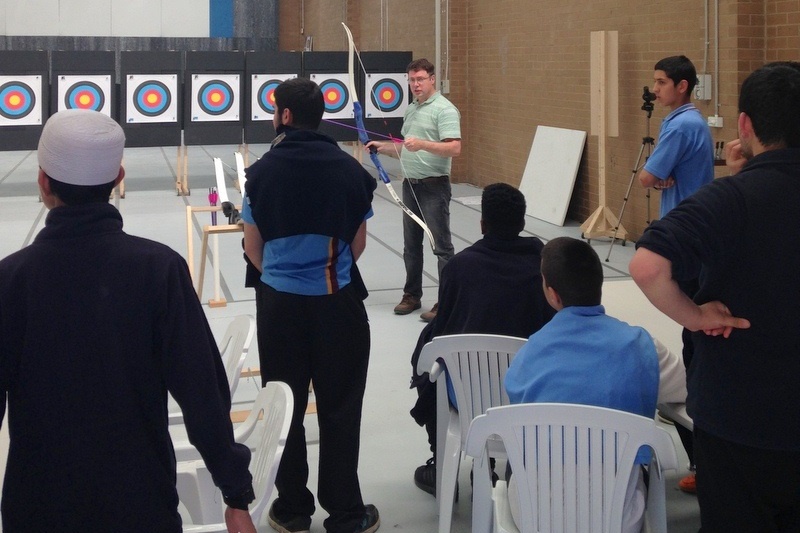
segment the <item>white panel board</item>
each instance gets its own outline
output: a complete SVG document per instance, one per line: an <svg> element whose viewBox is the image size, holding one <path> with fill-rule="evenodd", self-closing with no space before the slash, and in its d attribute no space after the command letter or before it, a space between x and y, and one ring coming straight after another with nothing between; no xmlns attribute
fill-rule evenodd
<svg viewBox="0 0 800 533"><path fill-rule="evenodd" d="M107 0L59 0L59 35L78 36L99 36L103 37L111 35L111 3Z"/></svg>
<svg viewBox="0 0 800 533"><path fill-rule="evenodd" d="M5 4L6 28L5 35L11 36L20 35L34 36L51 35L59 35L59 0L34 0L18 1L6 0ZM38 16L31 16L35 12Z"/></svg>
<svg viewBox="0 0 800 533"><path fill-rule="evenodd" d="M163 0L161 7L161 17L162 37L209 37L210 13L210 2L206 0Z"/></svg>
<svg viewBox="0 0 800 533"><path fill-rule="evenodd" d="M111 0L111 35L116 37L125 36L150 37L161 37L162 22L161 18L162 0Z"/></svg>
<svg viewBox="0 0 800 533"><path fill-rule="evenodd" d="M526 214L559 226L563 226L578 170L587 132L539 125L537 129L519 189L525 195L527 206Z"/></svg>

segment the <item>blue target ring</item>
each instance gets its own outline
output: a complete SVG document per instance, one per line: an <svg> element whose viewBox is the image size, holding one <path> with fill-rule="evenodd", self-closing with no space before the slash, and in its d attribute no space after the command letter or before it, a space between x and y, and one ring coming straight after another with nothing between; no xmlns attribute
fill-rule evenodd
<svg viewBox="0 0 800 533"><path fill-rule="evenodd" d="M0 115L9 119L20 119L30 114L34 107L36 101L35 94L30 86L22 82L8 82L0 86Z"/></svg>
<svg viewBox="0 0 800 533"><path fill-rule="evenodd" d="M271 79L262 84L259 88L257 94L257 100L260 108L269 114L275 114L275 106L274 91L282 82L281 80Z"/></svg>
<svg viewBox="0 0 800 533"><path fill-rule="evenodd" d="M383 112L389 112L397 110L403 104L403 89L396 80L386 78L378 81L373 87L371 94L371 100L375 107Z"/></svg>
<svg viewBox="0 0 800 533"><path fill-rule="evenodd" d="M102 90L97 84L87 81L82 81L74 84L66 91L64 103L67 109L85 109L97 111L101 111L105 104L105 96Z"/></svg>
<svg viewBox="0 0 800 533"><path fill-rule="evenodd" d="M133 97L133 103L136 110L144 116L153 117L163 114L169 107L171 103L172 97L170 89L163 83L159 81L148 81L136 87Z"/></svg>
<svg viewBox="0 0 800 533"><path fill-rule="evenodd" d="M221 115L229 111L233 104L234 99L232 89L228 83L220 80L211 80L202 85L198 93L197 99L201 109L206 113L213 115Z"/></svg>
<svg viewBox="0 0 800 533"><path fill-rule="evenodd" d="M324 100L325 108L325 112L332 113L336 113L344 109L348 102L348 89L343 83L338 80L333 79L323 81L320 85Z"/></svg>

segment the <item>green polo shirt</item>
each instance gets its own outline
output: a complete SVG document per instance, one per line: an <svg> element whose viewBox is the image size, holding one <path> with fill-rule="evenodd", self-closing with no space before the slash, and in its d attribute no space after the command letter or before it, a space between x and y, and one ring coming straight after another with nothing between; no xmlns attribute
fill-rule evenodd
<svg viewBox="0 0 800 533"><path fill-rule="evenodd" d="M437 92L420 105L416 100L409 105L405 113L403 126L401 132L404 138L410 136L429 141L441 141L445 139L461 139L460 120L460 114L456 107L444 96ZM439 156L423 150L412 152L402 149L401 156L402 167L407 178L419 179L450 174L452 158Z"/></svg>

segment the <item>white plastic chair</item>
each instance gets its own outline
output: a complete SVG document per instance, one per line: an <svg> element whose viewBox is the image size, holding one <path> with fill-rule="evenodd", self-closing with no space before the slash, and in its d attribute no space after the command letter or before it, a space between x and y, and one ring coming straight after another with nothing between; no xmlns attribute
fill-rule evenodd
<svg viewBox="0 0 800 533"><path fill-rule="evenodd" d="M256 331L256 321L252 315L241 315L234 317L217 345L224 364L231 397L233 396L237 388L243 367ZM181 412L170 412L169 421L170 425L183 423L183 416Z"/></svg>
<svg viewBox="0 0 800 533"><path fill-rule="evenodd" d="M256 499L250 506L250 513L254 523L258 525L270 499L291 422L293 407L293 397L290 387L282 382L268 382L258 394L248 418L233 431L236 442L243 443L254 436L255 450L250 465ZM214 485L211 476L202 460L178 463L177 484L181 500L191 516L193 524L184 526L184 532L207 533L227 531L224 521L224 506L221 493Z"/></svg>
<svg viewBox="0 0 800 533"><path fill-rule="evenodd" d="M518 528L511 518L506 483L499 481L494 489L492 498L480 501L473 496L473 532L489 531L513 533L552 532L598 532L617 533L621 531L626 491L638 450L642 446L650 446L654 452L649 471L649 487L646 507L645 522L651 531L666 533L666 508L663 470L677 469L677 457L672 438L650 418L606 408L572 404L543 403L513 405L490 409L472 422L465 448L467 455L478 458L486 455L486 440L496 435L503 440L518 488L520 516ZM488 469L484 469L474 477L489 477Z"/></svg>
<svg viewBox="0 0 800 533"><path fill-rule="evenodd" d="M436 493L439 504L439 533L448 533L451 529L453 509L462 450L472 418L485 413L488 408L509 404L509 400L504 388L504 380L508 367L514 356L527 339L500 335L484 334L460 334L436 337L422 349L417 367L417 373L430 372L430 380L437 383L437 414ZM458 410L452 408L448 399L446 383L443 372L446 368L455 391Z"/></svg>

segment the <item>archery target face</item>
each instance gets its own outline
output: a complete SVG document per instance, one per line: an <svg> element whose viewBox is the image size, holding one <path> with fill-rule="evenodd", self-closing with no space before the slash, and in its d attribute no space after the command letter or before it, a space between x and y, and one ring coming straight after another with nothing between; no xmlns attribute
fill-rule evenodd
<svg viewBox="0 0 800 533"><path fill-rule="evenodd" d="M370 118L402 118L408 105L409 96L408 87L408 76L405 72L401 74L367 74L366 81L366 93L365 117Z"/></svg>
<svg viewBox="0 0 800 533"><path fill-rule="evenodd" d="M110 117L111 105L110 99L111 91L111 77L107 75L63 75L58 77L58 111L66 109L86 109L100 112Z"/></svg>
<svg viewBox="0 0 800 533"><path fill-rule="evenodd" d="M272 120L275 111L274 90L281 83L286 80L296 78L298 74L253 74L251 78L251 121L265 121Z"/></svg>
<svg viewBox="0 0 800 533"><path fill-rule="evenodd" d="M126 112L125 123L176 123L178 114L177 96L177 74L158 75L140 74L132 74L127 76Z"/></svg>
<svg viewBox="0 0 800 533"><path fill-rule="evenodd" d="M325 105L325 112L322 118L329 119L340 119L353 118L353 112L349 86L349 74L311 74L310 79L318 84L322 92Z"/></svg>
<svg viewBox="0 0 800 533"><path fill-rule="evenodd" d="M192 76L191 122L228 121L240 121L240 105L239 100L240 74L197 74Z"/></svg>
<svg viewBox="0 0 800 533"><path fill-rule="evenodd" d="M41 94L42 81L40 76L0 76L0 126L11 125L41 125L43 119L42 115Z"/></svg>

